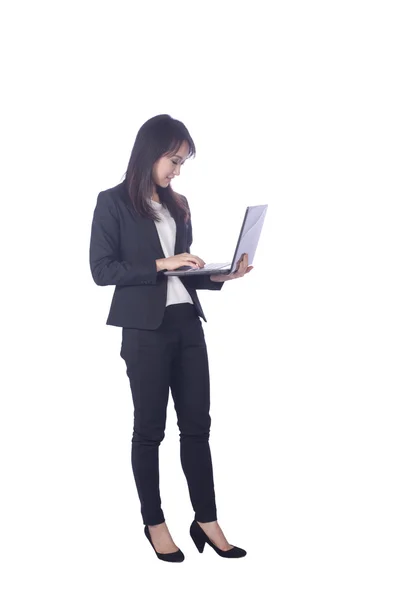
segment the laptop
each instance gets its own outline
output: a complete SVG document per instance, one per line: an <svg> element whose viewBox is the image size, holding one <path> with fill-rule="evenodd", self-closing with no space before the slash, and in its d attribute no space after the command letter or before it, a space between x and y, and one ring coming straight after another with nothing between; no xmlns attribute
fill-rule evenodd
<svg viewBox="0 0 399 600"><path fill-rule="evenodd" d="M165 276L190 276L208 274L230 274L237 271L237 263L244 253L248 254L248 266L252 265L265 218L268 205L247 206L243 221L233 257L232 262L216 263L206 263L203 268L184 266L168 271L162 271Z"/></svg>

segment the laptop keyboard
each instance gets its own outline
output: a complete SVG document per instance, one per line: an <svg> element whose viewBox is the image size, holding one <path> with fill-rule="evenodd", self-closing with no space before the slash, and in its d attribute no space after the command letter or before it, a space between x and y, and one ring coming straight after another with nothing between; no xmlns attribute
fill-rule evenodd
<svg viewBox="0 0 399 600"><path fill-rule="evenodd" d="M226 267L230 267L230 263L207 263L201 270L200 268L201 271L212 270L217 270Z"/></svg>
<svg viewBox="0 0 399 600"><path fill-rule="evenodd" d="M176 271L192 271L190 270L205 272L218 270L226 267L230 268L230 263L208 263L202 268L198 269L194 267L186 266L179 267Z"/></svg>

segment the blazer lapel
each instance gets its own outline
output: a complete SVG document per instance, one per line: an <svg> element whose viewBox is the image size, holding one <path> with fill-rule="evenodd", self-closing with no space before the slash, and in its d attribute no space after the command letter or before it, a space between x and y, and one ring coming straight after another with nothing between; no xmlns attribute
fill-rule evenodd
<svg viewBox="0 0 399 600"><path fill-rule="evenodd" d="M158 258L165 258L165 256L160 241L155 222L151 219L143 217L134 212L131 202L125 187L124 190L123 199L125 204L137 223L139 228L142 233L142 239L146 240L148 244L152 247ZM184 223L183 217L180 216L176 222L176 232L174 254L180 254L186 251L187 237L187 224Z"/></svg>
<svg viewBox="0 0 399 600"><path fill-rule="evenodd" d="M187 229L187 225L184 222L183 217L178 217L176 225L176 235L174 255L179 254L186 252Z"/></svg>
<svg viewBox="0 0 399 600"><path fill-rule="evenodd" d="M156 254L161 258L165 257L160 241L155 222L151 219L149 219L139 216L138 219L140 228L143 233L143 238L147 240L149 245L154 249ZM176 226L176 235L175 240L174 255L185 252L185 231L186 227L182 218L181 217L177 219Z"/></svg>

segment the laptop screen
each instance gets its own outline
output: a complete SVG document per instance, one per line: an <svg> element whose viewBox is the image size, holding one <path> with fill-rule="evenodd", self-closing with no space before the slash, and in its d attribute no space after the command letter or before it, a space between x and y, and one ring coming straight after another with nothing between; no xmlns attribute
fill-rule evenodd
<svg viewBox="0 0 399 600"><path fill-rule="evenodd" d="M256 205L247 207L236 249L234 254L232 263L233 271L236 269L236 264L244 253L248 254L248 265L252 265L262 229L268 205Z"/></svg>

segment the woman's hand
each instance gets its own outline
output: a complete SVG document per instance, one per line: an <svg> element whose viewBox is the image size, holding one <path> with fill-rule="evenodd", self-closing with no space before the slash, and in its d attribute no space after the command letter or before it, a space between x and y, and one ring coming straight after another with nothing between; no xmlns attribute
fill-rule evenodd
<svg viewBox="0 0 399 600"><path fill-rule="evenodd" d="M205 262L201 258L195 255L188 253L184 253L175 255L165 258L155 260L157 267L157 271L162 270L175 270L182 267L187 266L194 268L204 268Z"/></svg>
<svg viewBox="0 0 399 600"><path fill-rule="evenodd" d="M251 266L248 267L248 254L243 254L241 258L237 263L237 271L228 275L211 275L209 280L216 282L223 282L238 278L243 276L251 271L255 267Z"/></svg>

